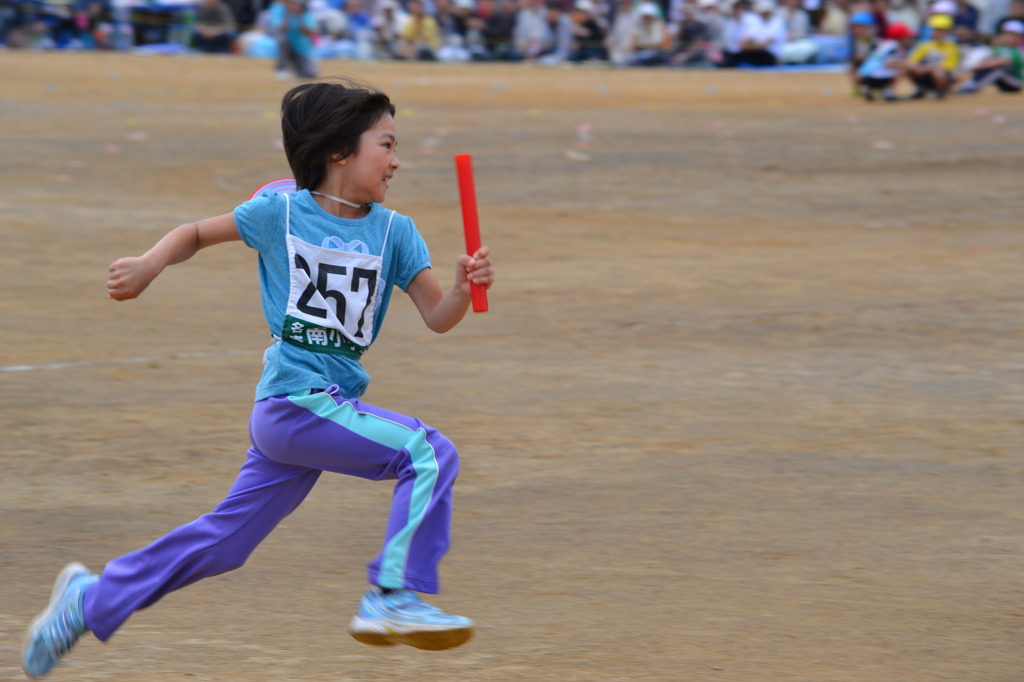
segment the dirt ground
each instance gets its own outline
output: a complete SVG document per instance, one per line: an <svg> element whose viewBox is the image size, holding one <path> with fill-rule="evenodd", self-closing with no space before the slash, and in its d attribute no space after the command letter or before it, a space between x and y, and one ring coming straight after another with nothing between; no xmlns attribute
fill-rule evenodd
<svg viewBox="0 0 1024 682"><path fill-rule="evenodd" d="M473 316L446 336L430 334L401 295L366 363L374 378L367 400L419 416L451 436L462 452L452 550L443 564L440 606L478 621L477 639L450 653L364 647L344 633L385 525L390 486L329 475L239 571L197 584L134 616L107 646L87 637L53 680L724 681L1007 681L1024 679L1024 345L1024 98L996 94L883 106L850 99L842 74L768 74L328 62L324 72L365 77L397 100L402 165L387 204L417 220L444 278L462 245L452 154L473 153L483 233L500 270L489 313ZM280 146L276 106L286 87L262 60L0 52L0 317L0 571L0 679L21 679L18 650L24 627L46 602L55 573L70 559L95 568L210 510L227 491L247 447L247 418L268 334L260 312L254 254L239 244L214 249L164 273L139 301L117 304L105 299L105 267L118 256L138 254L176 224L229 211L267 180L289 175Z"/></svg>

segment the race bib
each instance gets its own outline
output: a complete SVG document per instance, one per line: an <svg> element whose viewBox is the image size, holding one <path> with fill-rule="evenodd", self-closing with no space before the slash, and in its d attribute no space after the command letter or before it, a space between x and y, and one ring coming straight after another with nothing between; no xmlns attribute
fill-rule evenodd
<svg viewBox="0 0 1024 682"><path fill-rule="evenodd" d="M380 291L385 284L382 278L383 257L368 253L369 249L361 242L345 243L337 237L327 237L322 248L305 242L290 233L290 198L288 203L286 236L290 276L289 297L281 333L283 341L310 351L359 358L371 344Z"/></svg>

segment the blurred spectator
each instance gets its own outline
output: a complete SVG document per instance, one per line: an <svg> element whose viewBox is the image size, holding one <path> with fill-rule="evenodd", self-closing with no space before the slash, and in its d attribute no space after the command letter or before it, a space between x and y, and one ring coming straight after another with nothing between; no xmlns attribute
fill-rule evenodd
<svg viewBox="0 0 1024 682"><path fill-rule="evenodd" d="M950 40L958 45L960 57L960 62L958 75L958 81L970 78L970 72L974 65L986 57L991 51L991 38L983 35L965 24L957 25L954 17L954 24Z"/></svg>
<svg viewBox="0 0 1024 682"><path fill-rule="evenodd" d="M725 67L735 67L739 63L738 59L742 48L742 38L750 11L750 0L733 0L723 24L723 54L719 65Z"/></svg>
<svg viewBox="0 0 1024 682"><path fill-rule="evenodd" d="M677 31L672 54L669 60L671 64L686 67L705 67L712 66L716 60L713 49L709 27L702 21L696 7L692 5L686 5L683 9Z"/></svg>
<svg viewBox="0 0 1024 682"><path fill-rule="evenodd" d="M675 35L683 18L686 11L696 9L696 0L658 0L658 4L662 9L667 29L672 35Z"/></svg>
<svg viewBox="0 0 1024 682"><path fill-rule="evenodd" d="M824 4L823 0L803 0L802 5L803 9L807 12L810 22L812 33L818 33L824 17Z"/></svg>
<svg viewBox="0 0 1024 682"><path fill-rule="evenodd" d="M613 64L623 66L630 63L633 53L633 40L634 30L639 19L634 0L620 0L615 7L615 13L605 38L605 45L607 49L609 61Z"/></svg>
<svg viewBox="0 0 1024 682"><path fill-rule="evenodd" d="M733 7L738 6L732 18L738 25L738 49L729 52L726 58L727 66L772 66L779 63L779 57L786 40L786 31L784 21L781 15L777 14L773 0L756 0L750 12L745 9L751 5L743 0L738 0Z"/></svg>
<svg viewBox="0 0 1024 682"><path fill-rule="evenodd" d="M592 0L576 0L572 14L573 28L573 45L569 60L578 63L588 61L608 61L608 54L605 44L607 32L607 25Z"/></svg>
<svg viewBox="0 0 1024 682"><path fill-rule="evenodd" d="M396 57L400 59L427 61L436 61L438 52L441 47L440 30L434 17L425 14L422 0L408 0L408 14L398 38L398 44Z"/></svg>
<svg viewBox="0 0 1024 682"><path fill-rule="evenodd" d="M6 45L8 33L15 27L20 19L16 10L8 0L0 1L0 44Z"/></svg>
<svg viewBox="0 0 1024 682"><path fill-rule="evenodd" d="M438 53L438 57L441 61L450 62L464 62L470 59L468 32L468 23L474 8L473 0L435 0L437 10L436 17L438 24L442 46Z"/></svg>
<svg viewBox="0 0 1024 682"><path fill-rule="evenodd" d="M542 51L548 35L546 11L542 0L522 0L522 3L516 14L513 36L515 51L524 59L532 60L536 58Z"/></svg>
<svg viewBox="0 0 1024 682"><path fill-rule="evenodd" d="M314 58L313 39L316 29L315 19L304 0L275 0L267 10L267 27L276 38L277 46L276 72L279 78L287 78L291 72L301 78L313 79L318 75Z"/></svg>
<svg viewBox="0 0 1024 682"><path fill-rule="evenodd" d="M111 47L114 28L111 7L108 0L0 0L0 47L43 49L87 49ZM130 35L133 29L128 20L130 10L124 6L123 15L125 31ZM126 37L125 43L130 45L131 39Z"/></svg>
<svg viewBox="0 0 1024 682"><path fill-rule="evenodd" d="M376 35L376 46L374 51L375 57L390 59L396 58L399 50L399 36L404 25L406 15L396 0L377 0L377 10L373 18L373 23Z"/></svg>
<svg viewBox="0 0 1024 682"><path fill-rule="evenodd" d="M195 17L194 32L192 41L195 48L201 52L225 54L231 52L232 43L237 29L236 21L229 6L222 0L203 0L199 6Z"/></svg>
<svg viewBox="0 0 1024 682"><path fill-rule="evenodd" d="M865 9L871 13L873 18L876 37L880 40L885 36L889 23L888 17L889 7L889 0L870 0Z"/></svg>
<svg viewBox="0 0 1024 682"><path fill-rule="evenodd" d="M365 60L374 58L374 45L376 41L376 33L372 15L365 0L346 0L341 8L344 15L347 36L353 43L353 55L356 59Z"/></svg>
<svg viewBox="0 0 1024 682"><path fill-rule="evenodd" d="M95 0L85 0L78 3L75 13L75 22L78 45L84 49L92 49L107 50L113 48L112 36L113 32L112 18L109 7L105 3Z"/></svg>
<svg viewBox="0 0 1024 682"><path fill-rule="evenodd" d="M978 29L980 18L980 13L976 7L965 0L954 0L955 10L952 15L954 25L950 39L960 45L962 57L975 46L979 45L981 38Z"/></svg>
<svg viewBox="0 0 1024 682"><path fill-rule="evenodd" d="M456 35L460 36L464 41L467 35L468 21L474 9L474 0L435 0L436 11L435 15L443 41L445 36Z"/></svg>
<svg viewBox="0 0 1024 682"><path fill-rule="evenodd" d="M802 5L801 0L782 0L778 13L781 17L786 29L786 41L781 53L780 61L785 64L808 64L813 62L819 53L819 48L816 42L811 39L811 28L810 17Z"/></svg>
<svg viewBox="0 0 1024 682"><path fill-rule="evenodd" d="M145 5L137 6L131 3L123 3L128 7L130 27L132 32L132 45L141 46L166 42L169 35L169 23L164 12L152 8Z"/></svg>
<svg viewBox="0 0 1024 682"><path fill-rule="evenodd" d="M778 11L784 22L787 30L787 40L797 40L806 38L811 35L812 28L808 12L803 8L801 0L781 0Z"/></svg>
<svg viewBox="0 0 1024 682"><path fill-rule="evenodd" d="M478 31L479 38L476 44L471 48L473 59L480 61L514 61L520 59L514 45L514 34L517 8L514 0L479 0L477 16L470 20L470 26Z"/></svg>
<svg viewBox="0 0 1024 682"><path fill-rule="evenodd" d="M822 15L818 27L818 33L825 35L833 35L846 36L849 32L849 16L841 4L834 0L824 0L821 9Z"/></svg>
<svg viewBox="0 0 1024 682"><path fill-rule="evenodd" d="M955 43L959 65L952 76L981 82L976 73L992 54L986 24L1001 27L1010 21L1024 22L1024 0L300 0L317 21L306 39L312 47L310 58L413 59L453 61L526 59L539 64L608 60L617 65L669 65L690 67L827 63L848 60L852 81L864 82L861 66L878 48L887 26L901 25L912 32L920 25L919 42L932 44L931 56ZM239 50L267 57L281 35L281 27L240 35L241 16L250 17L265 0L186 0L197 3L184 19L173 17L164 0L0 0L0 43L33 48L123 48L163 41L190 45L203 53L225 53ZM932 17L948 16L953 24L942 40L931 40ZM118 21L136 36L123 43L116 42ZM287 0L274 0L261 17L280 14ZM941 97L956 86L925 89ZM281 70L311 71L288 62ZM919 78L944 80L941 75L918 73ZM885 96L885 87L874 87L872 95ZM252 40L262 41L259 50L248 49ZM120 7L125 16L112 15L111 6ZM907 68L919 72L925 66L916 62ZM135 26L126 22L128 11L137 20ZM364 8L376 6L373 16Z"/></svg>
<svg viewBox="0 0 1024 682"><path fill-rule="evenodd" d="M26 4L5 2L0 5L0 15L3 19L3 41L6 46L13 49L32 48L40 47L44 41L50 41L49 34L49 27L44 21L40 7Z"/></svg>
<svg viewBox="0 0 1024 682"><path fill-rule="evenodd" d="M333 42L349 38L348 22L345 13L340 9L341 5L340 0L309 0L309 9L313 14L316 24L317 33L325 42Z"/></svg>
<svg viewBox="0 0 1024 682"><path fill-rule="evenodd" d="M655 3L649 0L642 3L637 12L637 20L633 27L632 42L632 54L628 63L638 66L659 66L667 63L671 41L667 29L665 20L662 16L660 7Z"/></svg>
<svg viewBox="0 0 1024 682"><path fill-rule="evenodd" d="M723 14L719 0L697 0L697 16L699 20L707 29L710 46L709 58L715 63L719 62L724 49L724 27L726 18Z"/></svg>
<svg viewBox="0 0 1024 682"><path fill-rule="evenodd" d="M994 85L1001 91L1007 93L1020 93L1024 79L1024 57L1021 46L1024 39L1024 22L1012 19L1002 23L1001 30L992 40L992 47L988 54L972 66L968 81L958 92L965 94L973 94L990 85Z"/></svg>
<svg viewBox="0 0 1024 682"><path fill-rule="evenodd" d="M915 3L911 0L890 0L888 9L886 13L887 25L898 24L902 24L916 35L921 25L921 21L920 14Z"/></svg>
<svg viewBox="0 0 1024 682"><path fill-rule="evenodd" d="M912 30L904 24L891 23L886 31L885 38L865 60L857 71L858 80L856 84L864 98L870 102L875 100L880 90L884 101L893 102L900 100L894 88L905 67L905 61L914 44L915 36Z"/></svg>
<svg viewBox="0 0 1024 682"><path fill-rule="evenodd" d="M979 22L979 31L982 35L990 37L998 34L997 23L1006 16L1012 3L1012 0L985 0L979 4L980 15Z"/></svg>
<svg viewBox="0 0 1024 682"><path fill-rule="evenodd" d="M877 45L874 15L870 11L862 10L851 14L849 22L849 72L851 80L854 84L854 94L860 96L856 86L859 77L858 72L860 66Z"/></svg>
<svg viewBox="0 0 1024 682"><path fill-rule="evenodd" d="M956 10L953 15L954 25L954 36L958 42L965 43L972 42L976 39L979 25L980 13L976 7L965 0L956 0Z"/></svg>
<svg viewBox="0 0 1024 682"><path fill-rule="evenodd" d="M919 31L919 40L930 40L932 28L929 21L933 16L940 15L944 15L953 18L957 11L957 3L953 0L935 0L928 6L928 14Z"/></svg>
<svg viewBox="0 0 1024 682"><path fill-rule="evenodd" d="M1001 18L997 21L993 30L993 34L997 35L1004 32L1006 22L1013 21L1017 21L1024 22L1024 0L1012 0L1009 6L1007 15Z"/></svg>
<svg viewBox="0 0 1024 682"><path fill-rule="evenodd" d="M943 14L952 17L956 14L958 7L956 0L934 0L928 4L929 17L936 14Z"/></svg>
<svg viewBox="0 0 1024 682"><path fill-rule="evenodd" d="M778 9L774 0L756 0L753 7L754 12L758 17L760 22L756 29L751 32L749 37L750 45L757 49L762 49L770 53L774 64L780 63L783 51L788 39L785 17Z"/></svg>
<svg viewBox="0 0 1024 682"><path fill-rule="evenodd" d="M258 16L265 5L261 0L224 0L229 7L236 22L238 30L248 30L256 24Z"/></svg>
<svg viewBox="0 0 1024 682"><path fill-rule="evenodd" d="M131 3L126 3L130 8L130 22L133 33L133 44L137 46L143 46L168 42L171 24L169 12L164 8L158 7L154 4L144 3L137 4Z"/></svg>
<svg viewBox="0 0 1024 682"><path fill-rule="evenodd" d="M917 45L907 59L906 71L909 78L917 87L911 99L922 99L930 93L937 99L945 99L955 80L955 74L960 62L959 48L949 38L953 25L953 18L944 14L935 14L928 21L932 34L931 39L922 42Z"/></svg>
<svg viewBox="0 0 1024 682"><path fill-rule="evenodd" d="M71 46L76 34L74 19L73 0L46 0L45 4L40 2L40 19L44 25L45 42L39 46L45 49L64 48Z"/></svg>
<svg viewBox="0 0 1024 682"><path fill-rule="evenodd" d="M573 33L573 21L569 13L563 10L561 2L557 0L549 0L546 9L546 23L548 31L546 41L539 55L539 62L545 65L554 65L562 63L569 59L574 38Z"/></svg>

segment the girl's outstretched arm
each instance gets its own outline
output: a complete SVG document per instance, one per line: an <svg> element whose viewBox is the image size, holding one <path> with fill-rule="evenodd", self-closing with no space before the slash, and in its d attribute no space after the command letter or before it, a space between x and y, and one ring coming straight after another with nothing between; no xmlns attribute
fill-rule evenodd
<svg viewBox="0 0 1024 682"><path fill-rule="evenodd" d="M201 249L218 243L241 240L233 213L181 225L169 232L142 256L121 258L110 265L107 285L109 298L120 301L137 298L159 274L168 266L188 260Z"/></svg>
<svg viewBox="0 0 1024 682"><path fill-rule="evenodd" d="M423 270L414 277L408 289L408 293L428 328L438 333L449 331L461 321L468 309L471 301L471 284L479 284L489 289L495 280L495 273L488 246L483 246L472 255L460 255L457 262L454 285L447 291L443 290L432 270L428 269Z"/></svg>

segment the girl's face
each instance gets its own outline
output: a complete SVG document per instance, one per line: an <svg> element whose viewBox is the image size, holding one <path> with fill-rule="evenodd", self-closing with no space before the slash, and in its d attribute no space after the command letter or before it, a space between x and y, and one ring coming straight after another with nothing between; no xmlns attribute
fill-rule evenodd
<svg viewBox="0 0 1024 682"><path fill-rule="evenodd" d="M356 151L350 156L343 160L343 194L346 199L363 203L384 203L390 181L400 165L396 152L397 142L397 132L394 118L386 112L377 123L362 134Z"/></svg>

